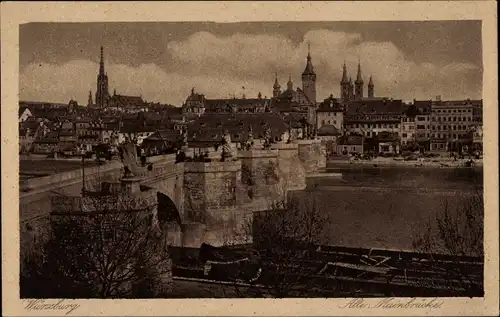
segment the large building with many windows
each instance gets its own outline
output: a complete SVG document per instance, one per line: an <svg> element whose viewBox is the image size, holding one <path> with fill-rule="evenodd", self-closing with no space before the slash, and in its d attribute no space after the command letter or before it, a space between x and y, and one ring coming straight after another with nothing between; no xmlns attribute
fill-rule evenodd
<svg viewBox="0 0 500 317"><path fill-rule="evenodd" d="M414 100L410 107L412 110L408 115L402 117L402 125L407 129L411 124L411 118L414 118L415 132L415 139L425 150L438 151L449 151L457 149L457 144L468 144L472 142L471 134L475 127L482 126L482 100L464 100L444 101L437 97L436 100L426 100L422 101Z"/></svg>
<svg viewBox="0 0 500 317"><path fill-rule="evenodd" d="M455 143L460 143L464 144L471 143L472 139L471 134L475 127L482 125L482 100L473 100L445 101L437 100L432 103L430 119L431 150L443 151L448 150Z"/></svg>
<svg viewBox="0 0 500 317"><path fill-rule="evenodd" d="M350 134L360 134L368 138L372 138L377 136L381 133L391 133L399 137L401 121L401 116L404 110L402 100L397 100L384 98L382 99L368 99L349 102L346 106L346 110L344 120L345 131Z"/></svg>

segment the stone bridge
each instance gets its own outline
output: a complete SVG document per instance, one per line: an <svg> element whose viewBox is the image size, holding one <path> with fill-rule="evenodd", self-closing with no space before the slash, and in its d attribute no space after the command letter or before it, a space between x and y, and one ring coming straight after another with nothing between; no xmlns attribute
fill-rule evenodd
<svg viewBox="0 0 500 317"><path fill-rule="evenodd" d="M207 242L216 245L224 244L225 236L233 236L233 232L226 235L225 231L234 231L234 226L241 227L241 222L255 211L268 209L269 195L279 197L291 190L300 190L306 187L306 174L313 173L324 167L325 160L323 148L319 140L303 140L298 142L288 144L282 143L276 144L270 149L254 149L247 151L240 151L232 161L193 162L175 163L175 155L167 155L150 157L147 162L152 164L152 169L141 168L141 185L145 185L168 196L176 206L182 221L182 227L169 228L176 235L169 238L172 244L194 246ZM120 161L112 161L100 166L86 167L83 173L82 168L51 175L20 181L20 206L21 244L27 243L28 249L32 244L33 238L43 233L49 226L49 216L52 209L52 197L57 195L66 196L77 196L81 194L83 176L85 176L85 187L89 189L96 188L104 181L118 181L122 175L123 165ZM253 179L250 183L241 180L249 176ZM242 178L242 171L246 171L246 176Z"/></svg>
<svg viewBox="0 0 500 317"><path fill-rule="evenodd" d="M85 188L90 190L98 188L102 182L119 180L123 171L123 164L118 161L112 161L100 166L86 167L84 173L81 168L47 176L34 178L20 181L19 211L20 223L21 244L25 247L30 248L35 237L45 235L49 226L49 216L52 209L52 196L76 196L81 195L83 175L85 176ZM152 170L145 169L144 179L141 183L167 195L175 204L182 218L184 206L183 184L184 180L184 163L175 163L175 155L163 155L149 158L149 163L152 163ZM53 164L58 162L45 161L45 164Z"/></svg>

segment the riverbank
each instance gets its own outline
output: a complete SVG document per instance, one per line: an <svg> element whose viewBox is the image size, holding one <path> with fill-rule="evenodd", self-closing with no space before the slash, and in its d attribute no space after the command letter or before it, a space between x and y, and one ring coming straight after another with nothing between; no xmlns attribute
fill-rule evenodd
<svg viewBox="0 0 500 317"><path fill-rule="evenodd" d="M441 168L474 167L482 167L483 163L482 159L472 159L472 166L467 166L468 159L459 159L455 160L452 158L421 158L417 160L409 161L404 161L403 159L399 159L380 157L369 160L351 159L340 158L327 160L327 168L333 168L340 165L361 166L389 167L393 166L402 167L430 167Z"/></svg>

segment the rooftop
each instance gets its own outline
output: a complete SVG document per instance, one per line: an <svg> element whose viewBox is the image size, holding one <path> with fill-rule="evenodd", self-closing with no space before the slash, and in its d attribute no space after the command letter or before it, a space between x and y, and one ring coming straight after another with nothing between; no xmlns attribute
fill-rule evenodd
<svg viewBox="0 0 500 317"><path fill-rule="evenodd" d="M232 142L240 142L246 140L250 126L251 125L253 137L257 139L264 135L266 128L270 128L272 137L279 137L289 129L287 124L278 114L269 112L256 114L240 113L225 114L206 113L193 122L188 125L189 141L202 141L219 142L224 131L227 130L231 135Z"/></svg>
<svg viewBox="0 0 500 317"><path fill-rule="evenodd" d="M402 100L388 99L365 99L361 100L350 101L347 106L347 110L348 114L353 114L362 113L369 114L367 113L382 114L402 114L404 109Z"/></svg>

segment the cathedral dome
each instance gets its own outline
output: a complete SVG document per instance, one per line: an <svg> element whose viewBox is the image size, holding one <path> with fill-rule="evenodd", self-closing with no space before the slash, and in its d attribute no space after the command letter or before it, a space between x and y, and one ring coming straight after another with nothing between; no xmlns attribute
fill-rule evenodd
<svg viewBox="0 0 500 317"><path fill-rule="evenodd" d="M273 87L275 89L280 89L281 87L279 84L277 76L276 75L275 80Z"/></svg>

